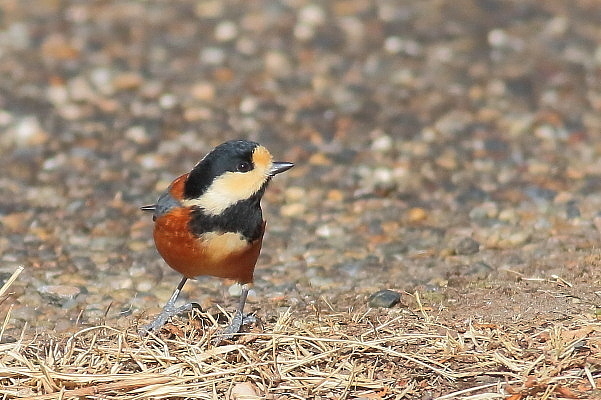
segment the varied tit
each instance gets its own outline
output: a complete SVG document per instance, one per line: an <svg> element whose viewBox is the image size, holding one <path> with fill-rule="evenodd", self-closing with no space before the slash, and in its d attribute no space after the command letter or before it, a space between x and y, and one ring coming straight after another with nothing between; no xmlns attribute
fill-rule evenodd
<svg viewBox="0 0 601 400"><path fill-rule="evenodd" d="M239 305L230 324L222 334L226 337L238 332L244 322L243 310L253 277L255 267L261 248L265 225L260 204L261 199L272 177L293 167L294 163L273 161L272 155L265 147L254 142L243 140L236 140L223 143L212 150L188 173L175 179L154 205L145 206L140 209L153 213L154 229L153 235L157 250L168 265L184 276L159 315L149 324L142 327L140 334L146 334L163 326L170 317L191 310L192 304L176 307L175 303L186 281L201 276L211 276L236 280L242 287Z"/></svg>

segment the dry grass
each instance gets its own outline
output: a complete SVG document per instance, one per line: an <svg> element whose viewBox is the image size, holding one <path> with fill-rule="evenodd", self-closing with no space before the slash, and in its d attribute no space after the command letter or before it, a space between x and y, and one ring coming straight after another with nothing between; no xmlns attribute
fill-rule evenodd
<svg viewBox="0 0 601 400"><path fill-rule="evenodd" d="M141 339L134 328L121 330L106 326L89 327L71 335L27 337L26 331L16 342L0 344L0 394L4 399L21 398L52 399L87 398L117 399L214 398L243 399L273 398L278 399L344 399L360 397L374 399L427 398L450 399L509 399L590 398L601 384L601 324L585 320L541 327L468 324L464 327L451 326L430 315L424 308L412 312L406 309L316 313L299 318L298 313L286 312L262 329L243 334L234 341L216 346L210 342L218 327L214 321L203 319L169 326L159 335Z"/></svg>

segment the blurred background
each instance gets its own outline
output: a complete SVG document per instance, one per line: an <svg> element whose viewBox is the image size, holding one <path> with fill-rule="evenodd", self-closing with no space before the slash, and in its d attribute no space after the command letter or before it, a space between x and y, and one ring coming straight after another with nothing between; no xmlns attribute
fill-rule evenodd
<svg viewBox="0 0 601 400"><path fill-rule="evenodd" d="M400 1L396 0L284 1L125 1L113 2L0 0L0 283L21 265L26 269L0 304L2 315L10 314L7 333L16 334L26 322L33 329L69 330L81 324L129 324L158 311L180 278L158 256L152 242L152 221L138 207L153 202L173 178L189 170L210 148L228 139L247 138L265 144L279 160L296 162L296 168L274 180L263 202L268 228L249 309L265 320L291 305L299 314L324 306L338 311L367 307L367 297L383 288L402 293L401 304L410 304L412 292L420 292L424 302L450 318L492 320L568 318L594 312L598 302L601 165L601 3L594 1ZM216 279L202 279L187 285L184 296L212 310L216 303L232 308L231 287Z"/></svg>

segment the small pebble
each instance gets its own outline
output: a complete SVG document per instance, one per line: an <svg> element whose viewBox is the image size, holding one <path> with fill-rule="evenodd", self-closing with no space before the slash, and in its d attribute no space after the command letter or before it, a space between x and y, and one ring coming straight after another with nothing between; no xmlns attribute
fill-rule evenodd
<svg viewBox="0 0 601 400"><path fill-rule="evenodd" d="M38 288L38 292L42 298L46 300L53 305L61 307L66 307L70 305L82 292L81 288L75 286L61 285L46 285Z"/></svg>
<svg viewBox="0 0 601 400"><path fill-rule="evenodd" d="M234 39L238 34L238 29L235 23L231 21L221 21L216 27L214 32L216 40L223 42L229 41Z"/></svg>
<svg viewBox="0 0 601 400"><path fill-rule="evenodd" d="M43 144L50 138L48 133L43 129L39 119L35 116L31 115L23 118L16 122L14 129L11 129L7 132L3 133L4 137L3 140L14 143L19 147L25 148L29 146L34 146Z"/></svg>
<svg viewBox="0 0 601 400"><path fill-rule="evenodd" d="M455 254L462 255L469 255L474 254L478 252L481 244L472 238L466 237L459 240L453 247Z"/></svg>
<svg viewBox="0 0 601 400"><path fill-rule="evenodd" d="M383 289L373 294L369 297L368 302L369 306L375 308L390 308L394 306L400 302L401 298L401 294L395 291L387 289Z"/></svg>
<svg viewBox="0 0 601 400"><path fill-rule="evenodd" d="M308 160L310 164L318 166L328 166L332 164L332 162L325 154L321 153L314 153L314 154L310 156L309 160Z"/></svg>
<svg viewBox="0 0 601 400"><path fill-rule="evenodd" d="M306 208L305 204L301 203L293 203L284 205L280 208L280 214L283 216L287 217L291 217L300 216L304 214L306 210Z"/></svg>
<svg viewBox="0 0 601 400"><path fill-rule="evenodd" d="M390 151L393 147L394 142L392 138L388 135L383 135L378 137L373 141L371 146L372 150L381 152L385 152Z"/></svg>
<svg viewBox="0 0 601 400"><path fill-rule="evenodd" d="M0 227L5 227L8 231L19 232L25 230L30 219L32 214L31 212L18 212L5 215L0 215Z"/></svg>
<svg viewBox="0 0 601 400"><path fill-rule="evenodd" d="M465 272L466 275L479 279L486 279L494 269L485 262L479 261L470 265Z"/></svg>
<svg viewBox="0 0 601 400"><path fill-rule="evenodd" d="M138 144L147 144L150 139L146 130L143 126L136 125L128 128L125 132L125 138L129 139Z"/></svg>
<svg viewBox="0 0 601 400"><path fill-rule="evenodd" d="M295 202L303 200L306 196L306 189L298 186L290 186L289 188L285 189L285 190L284 194L287 201L291 202Z"/></svg>
<svg viewBox="0 0 601 400"><path fill-rule="evenodd" d="M299 15L299 20L303 23L312 26L319 25L324 23L326 19L326 15L324 9L320 5L316 4L309 4L300 10Z"/></svg>
<svg viewBox="0 0 601 400"><path fill-rule="evenodd" d="M425 209L417 207L412 207L407 213L407 218L409 222L414 223L423 221L428 218L428 214Z"/></svg>
<svg viewBox="0 0 601 400"><path fill-rule="evenodd" d="M266 53L264 61L266 70L275 75L280 77L288 75L292 72L292 65L285 54L281 52L277 51L271 51Z"/></svg>
<svg viewBox="0 0 601 400"><path fill-rule="evenodd" d="M319 237L326 238L343 235L344 233L343 229L339 226L335 225L321 225L315 230L315 234Z"/></svg>
<svg viewBox="0 0 601 400"><path fill-rule="evenodd" d="M123 73L118 75L114 78L112 83L116 90L132 90L137 88L143 83L143 79L138 73L132 72Z"/></svg>
<svg viewBox="0 0 601 400"><path fill-rule="evenodd" d="M50 34L45 37L41 45L42 55L49 60L74 60L79 54L78 50L71 45L64 35L56 33L54 34Z"/></svg>
<svg viewBox="0 0 601 400"><path fill-rule="evenodd" d="M129 241L127 245L129 249L135 252L148 250L149 247L146 241Z"/></svg>
<svg viewBox="0 0 601 400"><path fill-rule="evenodd" d="M155 285L155 282L151 280L140 280L135 284L136 291L141 292L150 292Z"/></svg>
<svg viewBox="0 0 601 400"><path fill-rule="evenodd" d="M532 235L528 232L521 231L510 235L507 240L508 243L513 246L521 245L529 241Z"/></svg>
<svg viewBox="0 0 601 400"><path fill-rule="evenodd" d="M159 103L162 108L166 109L170 109L175 107L177 103L177 97L171 94L163 94L159 99Z"/></svg>
<svg viewBox="0 0 601 400"><path fill-rule="evenodd" d="M344 199L345 193L339 190L333 189L328 191L327 195L327 199L331 201L338 202L342 202Z"/></svg>
<svg viewBox="0 0 601 400"><path fill-rule="evenodd" d="M479 188L475 187L471 187L459 193L456 197L456 202L460 204L470 203L474 203L476 202L480 203L488 200L489 196L487 192Z"/></svg>
<svg viewBox="0 0 601 400"><path fill-rule="evenodd" d="M219 65L223 63L226 59L226 55L223 49L215 47L207 47L209 48L204 48L201 52L199 59L201 63L212 65Z"/></svg>
<svg viewBox="0 0 601 400"><path fill-rule="evenodd" d="M259 394L257 386L250 382L244 382L236 384L232 387L231 391L227 397L228 400L254 400L254 399L258 400L262 398Z"/></svg>
<svg viewBox="0 0 601 400"><path fill-rule="evenodd" d="M544 203L548 202L553 201L557 194L557 192L553 190L535 186L529 186L523 190L526 195L533 201L537 203ZM547 173L546 171L543 173Z"/></svg>
<svg viewBox="0 0 601 400"><path fill-rule="evenodd" d="M574 200L566 202L566 216L568 219L572 219L579 218L581 215L580 210L578 206L578 203Z"/></svg>
<svg viewBox="0 0 601 400"><path fill-rule="evenodd" d="M215 97L215 86L208 82L198 82L192 86L191 90L191 94L195 99L203 101L212 101Z"/></svg>
<svg viewBox="0 0 601 400"><path fill-rule="evenodd" d="M242 293L242 287L240 284L236 283L228 287L228 292L230 296L235 297L240 297ZM247 301L252 302L256 301L257 297L256 291L254 289L250 289L248 293Z"/></svg>
<svg viewBox="0 0 601 400"><path fill-rule="evenodd" d="M239 108L241 113L246 114L254 114L259 106L259 103L256 97L252 96L247 96L241 100Z"/></svg>
<svg viewBox="0 0 601 400"><path fill-rule="evenodd" d="M499 212L498 219L501 221L512 223L517 223L519 220L519 216L515 210L510 208L511 209L505 209Z"/></svg>
<svg viewBox="0 0 601 400"><path fill-rule="evenodd" d="M89 101L95 97L95 93L94 90L87 79L81 76L77 76L69 81L68 88L70 99L77 102Z"/></svg>
<svg viewBox="0 0 601 400"><path fill-rule="evenodd" d="M470 219L475 220L480 220L496 218L499 213L498 204L491 202L485 202L475 207L470 210L469 215Z"/></svg>
<svg viewBox="0 0 601 400"><path fill-rule="evenodd" d="M336 287L337 283L338 282L331 278L318 275L314 275L316 276L310 276L308 280L311 287L316 288L323 290L327 290L328 288L332 288Z"/></svg>

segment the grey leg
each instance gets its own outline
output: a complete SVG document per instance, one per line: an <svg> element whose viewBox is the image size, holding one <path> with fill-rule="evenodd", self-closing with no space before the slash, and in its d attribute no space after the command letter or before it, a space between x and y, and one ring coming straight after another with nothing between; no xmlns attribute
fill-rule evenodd
<svg viewBox="0 0 601 400"><path fill-rule="evenodd" d="M171 297L162 310L151 323L144 325L139 331L140 336L146 336L149 332L154 331L159 329L172 317L183 313L189 311L193 308L193 304L189 303L179 307L175 307L175 304L183 287L189 278L183 277L173 293Z"/></svg>
<svg viewBox="0 0 601 400"><path fill-rule="evenodd" d="M242 325L255 322L257 320L252 316L244 315L244 308L248 294L250 288L246 285L243 285L241 294L238 306L231 321L230 325L223 330L216 339L216 342L231 339L234 335L240 331Z"/></svg>

